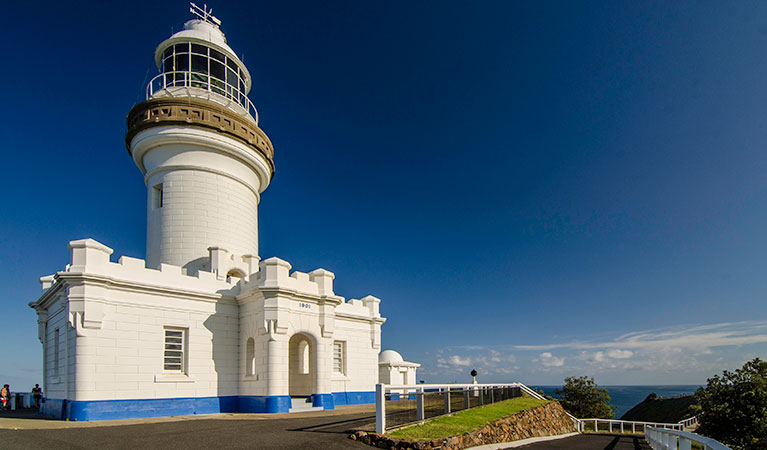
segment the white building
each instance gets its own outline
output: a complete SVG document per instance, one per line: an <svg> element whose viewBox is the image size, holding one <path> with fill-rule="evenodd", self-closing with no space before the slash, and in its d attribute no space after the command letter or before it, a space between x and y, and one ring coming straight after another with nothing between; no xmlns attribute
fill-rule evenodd
<svg viewBox="0 0 767 450"><path fill-rule="evenodd" d="M333 292L334 274L324 269L291 273L291 264L275 257L260 261L258 250L258 204L274 173L272 143L258 125L258 115L246 95L251 87L251 74L225 40L217 19L193 6L198 17L157 47L154 58L161 73L148 86L147 100L133 107L128 116L127 149L143 175L147 188L147 261L126 257L110 262L112 249L89 238L70 242L71 263L54 275L41 278L43 294L29 305L38 312L39 339L43 343L44 413L69 420L91 420L230 412L285 412L307 406L333 410L334 405L373 403L378 374L382 318L377 297L347 300Z"/></svg>
<svg viewBox="0 0 767 450"><path fill-rule="evenodd" d="M416 372L420 364L411 362L404 361L403 357L397 352L393 350L385 350L379 354L378 359L379 363L379 382L383 384L394 385L412 385L417 383Z"/></svg>

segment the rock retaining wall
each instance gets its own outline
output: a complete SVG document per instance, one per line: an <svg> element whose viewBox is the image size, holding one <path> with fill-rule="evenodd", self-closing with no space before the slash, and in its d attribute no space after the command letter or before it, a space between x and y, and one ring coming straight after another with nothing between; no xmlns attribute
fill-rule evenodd
<svg viewBox="0 0 767 450"><path fill-rule="evenodd" d="M458 450L480 445L509 442L534 437L558 435L577 431L574 424L558 402L554 401L541 406L518 413L489 423L477 430L471 432L439 439L414 441L406 439L360 431L353 434L349 438L380 448L399 450L428 450L432 449L449 450Z"/></svg>

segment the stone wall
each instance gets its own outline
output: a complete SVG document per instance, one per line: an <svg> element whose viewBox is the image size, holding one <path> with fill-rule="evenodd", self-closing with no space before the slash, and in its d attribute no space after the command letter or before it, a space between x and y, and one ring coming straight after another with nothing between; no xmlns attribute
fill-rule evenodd
<svg viewBox="0 0 767 450"><path fill-rule="evenodd" d="M355 433L349 438L380 448L388 448L398 450L412 449L417 450L439 449L444 450L458 450L480 445L509 442L534 437L558 435L577 431L574 424L558 402L554 401L541 406L512 415L489 423L480 429L469 433L431 440L412 441L400 438L361 431Z"/></svg>

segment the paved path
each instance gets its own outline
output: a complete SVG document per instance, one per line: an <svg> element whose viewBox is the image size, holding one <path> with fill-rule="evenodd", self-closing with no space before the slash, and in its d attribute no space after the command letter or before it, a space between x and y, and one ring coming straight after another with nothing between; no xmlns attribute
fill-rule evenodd
<svg viewBox="0 0 767 450"><path fill-rule="evenodd" d="M562 439L530 444L517 448L527 450L629 450L650 450L650 448L642 436L611 434L585 434Z"/></svg>
<svg viewBox="0 0 767 450"><path fill-rule="evenodd" d="M331 449L370 450L374 448L347 438L352 430L374 428L375 412L370 405L358 406L342 406L331 412L288 414L220 414L216 415L92 422L67 422L44 419L33 413L0 413L0 450L44 450L48 449L67 450L96 450L149 449L160 448L164 450L186 449L249 449L280 450L295 449L310 450ZM643 438L629 435L596 435L592 434L530 444L518 448L529 450L650 450Z"/></svg>
<svg viewBox="0 0 767 450"><path fill-rule="evenodd" d="M37 449L75 450L86 449L112 450L125 449L199 449L308 449L344 449L369 450L373 447L348 439L351 430L368 428L375 422L375 413L367 407L340 407L331 413L269 414L224 414L195 418L152 419L143 421L148 423L135 423L127 424L123 421L76 423L43 420L0 417L0 437L0 448L4 450ZM12 425L19 425L23 428L14 430Z"/></svg>

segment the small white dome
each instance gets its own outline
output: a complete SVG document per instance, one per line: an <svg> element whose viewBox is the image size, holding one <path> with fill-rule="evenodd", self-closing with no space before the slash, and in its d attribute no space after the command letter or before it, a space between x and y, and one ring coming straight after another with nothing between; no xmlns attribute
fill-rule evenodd
<svg viewBox="0 0 767 450"><path fill-rule="evenodd" d="M393 363L404 362L403 357L397 352L393 350L385 350L379 354L378 358L379 364L380 362L389 363Z"/></svg>

